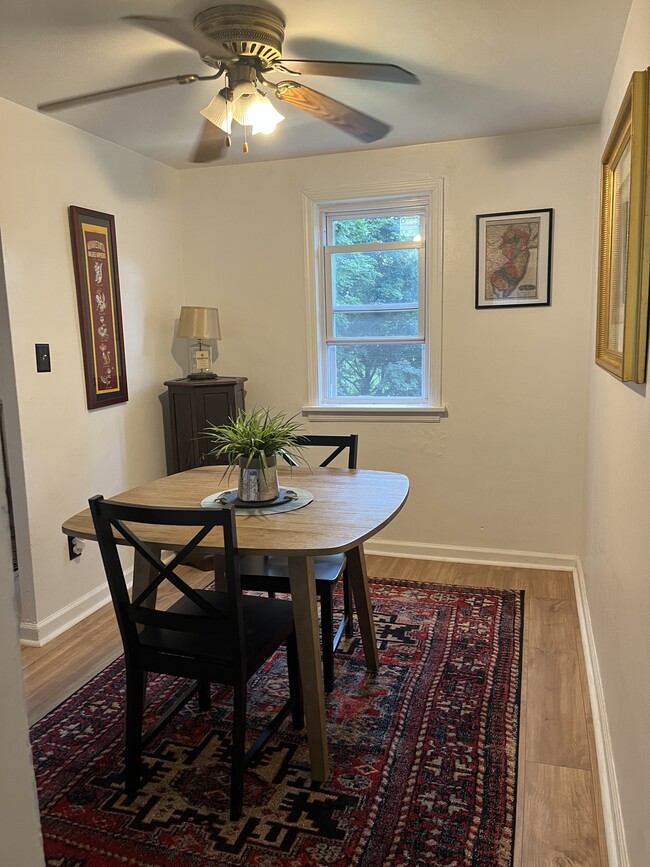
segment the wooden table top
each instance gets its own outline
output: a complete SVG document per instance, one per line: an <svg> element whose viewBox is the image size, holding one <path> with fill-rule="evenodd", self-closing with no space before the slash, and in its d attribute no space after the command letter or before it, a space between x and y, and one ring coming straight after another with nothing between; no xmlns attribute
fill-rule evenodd
<svg viewBox="0 0 650 867"><path fill-rule="evenodd" d="M289 556L313 556L342 552L358 545L381 529L400 511L408 496L409 482L405 475L390 472L331 468L279 468L280 484L286 487L299 487L313 494L314 500L305 507L292 511L260 516L237 513L237 532L239 549L243 553L271 553ZM223 478L223 467L202 467L165 477L116 495L103 494L113 500L142 505L183 507L199 507L203 499L219 491L237 486L236 471L230 480ZM89 508L63 522L62 530L67 535L91 540L96 538ZM160 527L155 539L152 534L153 528L148 528L147 541L160 544L167 549L179 549L187 537L187 528ZM207 536L199 550L221 548L221 530L216 530Z"/></svg>

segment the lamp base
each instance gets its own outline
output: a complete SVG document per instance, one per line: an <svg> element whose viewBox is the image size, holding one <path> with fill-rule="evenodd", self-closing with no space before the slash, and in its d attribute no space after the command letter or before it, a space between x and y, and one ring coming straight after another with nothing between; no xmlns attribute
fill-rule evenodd
<svg viewBox="0 0 650 867"><path fill-rule="evenodd" d="M211 379L217 376L212 370L212 348L210 344L203 344L200 339L197 344L190 346L190 362L189 379Z"/></svg>
<svg viewBox="0 0 650 867"><path fill-rule="evenodd" d="M187 377L187 379L196 380L205 380L214 379L218 378L218 374L211 371L209 372L196 372L190 373Z"/></svg>

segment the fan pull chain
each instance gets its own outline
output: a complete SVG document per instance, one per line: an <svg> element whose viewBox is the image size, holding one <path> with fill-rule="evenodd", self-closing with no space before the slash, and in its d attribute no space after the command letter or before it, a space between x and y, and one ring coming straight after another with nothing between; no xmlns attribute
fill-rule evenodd
<svg viewBox="0 0 650 867"><path fill-rule="evenodd" d="M247 128L245 124L244 127L244 134L243 153L246 154L249 152L249 148L247 140Z"/></svg>

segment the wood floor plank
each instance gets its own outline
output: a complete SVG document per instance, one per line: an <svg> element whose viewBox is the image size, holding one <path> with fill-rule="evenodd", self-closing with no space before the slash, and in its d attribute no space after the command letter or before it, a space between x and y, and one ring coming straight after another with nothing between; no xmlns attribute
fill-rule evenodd
<svg viewBox="0 0 650 867"><path fill-rule="evenodd" d="M584 707L572 604L567 599L541 599L530 594L530 615L528 629L529 650L527 672L529 699L527 724L529 732L527 755L529 761L590 770L591 762L587 732L587 721Z"/></svg>
<svg viewBox="0 0 650 867"><path fill-rule="evenodd" d="M109 603L42 647L25 646L21 648L28 722L32 725L95 675L122 653L122 646L113 608ZM187 582L195 587L205 587L212 579L212 574L186 567L180 571ZM168 589L160 588L160 600L167 604L180 595L174 588Z"/></svg>
<svg viewBox="0 0 650 867"><path fill-rule="evenodd" d="M606 867L600 859L594 811L593 779L590 771L528 762L526 766L521 861L522 867Z"/></svg>

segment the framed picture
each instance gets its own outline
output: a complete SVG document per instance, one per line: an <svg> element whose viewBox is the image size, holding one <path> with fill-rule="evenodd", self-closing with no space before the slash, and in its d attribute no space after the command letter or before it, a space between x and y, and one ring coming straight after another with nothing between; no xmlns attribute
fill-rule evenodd
<svg viewBox="0 0 650 867"><path fill-rule="evenodd" d="M650 279L650 235L648 223L648 209L650 205L650 180L648 158L648 127L649 71L634 72L601 160L600 239L596 350L596 363L622 381L645 382L648 327L648 294Z"/></svg>
<svg viewBox="0 0 650 867"><path fill-rule="evenodd" d="M87 402L89 410L124 402L128 399L114 217L100 212L69 206L69 213L83 356Z"/></svg>
<svg viewBox="0 0 650 867"><path fill-rule="evenodd" d="M477 309L501 307L550 306L551 245L552 237L552 208L503 213L477 215L476 284L476 296L475 305Z"/></svg>

